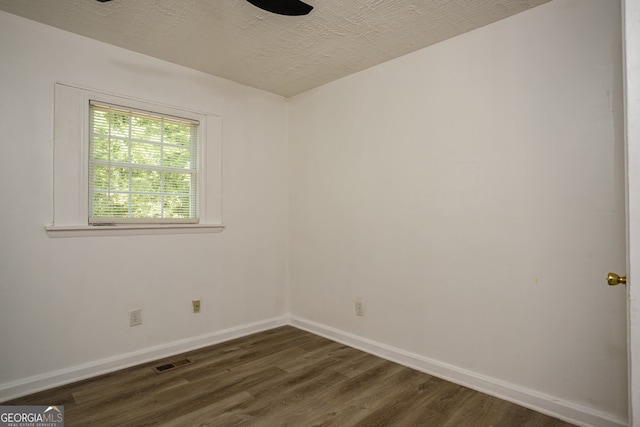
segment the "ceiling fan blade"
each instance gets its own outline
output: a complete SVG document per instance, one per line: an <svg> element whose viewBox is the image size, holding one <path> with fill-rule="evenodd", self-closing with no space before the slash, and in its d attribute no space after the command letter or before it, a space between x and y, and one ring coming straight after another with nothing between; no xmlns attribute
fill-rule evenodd
<svg viewBox="0 0 640 427"><path fill-rule="evenodd" d="M276 14L294 16L307 15L313 8L313 7L299 0L246 0L255 6L262 9Z"/></svg>

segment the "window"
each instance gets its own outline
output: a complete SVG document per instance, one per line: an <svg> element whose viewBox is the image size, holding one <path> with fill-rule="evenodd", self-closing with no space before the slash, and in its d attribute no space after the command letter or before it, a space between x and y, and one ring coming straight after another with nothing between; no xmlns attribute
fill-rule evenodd
<svg viewBox="0 0 640 427"><path fill-rule="evenodd" d="M89 119L89 223L198 223L198 164L197 160L199 122L150 112L138 111L119 106L91 101Z"/></svg>
<svg viewBox="0 0 640 427"><path fill-rule="evenodd" d="M54 111L53 177L53 195L52 224L45 227L50 237L218 232L225 228L222 224L222 123L219 116L153 102L110 94L59 83L55 86ZM179 99L189 102L190 96L186 94Z"/></svg>

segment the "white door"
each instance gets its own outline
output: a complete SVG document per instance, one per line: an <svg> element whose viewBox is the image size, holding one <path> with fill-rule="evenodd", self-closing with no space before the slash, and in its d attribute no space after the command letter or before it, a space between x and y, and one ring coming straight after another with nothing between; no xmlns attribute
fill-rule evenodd
<svg viewBox="0 0 640 427"><path fill-rule="evenodd" d="M630 426L640 427L640 0L622 0L625 49L625 130L627 149L627 201L628 215L627 234L628 256L627 265L628 287L628 329L629 351L629 406Z"/></svg>

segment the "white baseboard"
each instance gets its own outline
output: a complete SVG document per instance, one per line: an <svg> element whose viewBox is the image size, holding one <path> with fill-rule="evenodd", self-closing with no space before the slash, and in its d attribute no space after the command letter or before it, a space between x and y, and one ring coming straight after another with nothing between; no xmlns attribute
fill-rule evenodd
<svg viewBox="0 0 640 427"><path fill-rule="evenodd" d="M596 411L591 408L564 401L552 396L482 375L454 366L434 360L349 333L295 316L290 316L289 321L290 325L397 363L452 382L551 416L580 426L591 427L624 427L628 425L626 421L618 419L610 414Z"/></svg>
<svg viewBox="0 0 640 427"><path fill-rule="evenodd" d="M78 381L144 363L219 343L288 324L286 317L278 317L207 334L136 351L91 362L78 366L31 377L0 385L0 403L9 400L32 393Z"/></svg>

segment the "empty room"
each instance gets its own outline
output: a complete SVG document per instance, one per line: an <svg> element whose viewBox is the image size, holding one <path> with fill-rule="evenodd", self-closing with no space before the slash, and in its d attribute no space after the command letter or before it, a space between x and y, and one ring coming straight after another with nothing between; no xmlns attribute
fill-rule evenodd
<svg viewBox="0 0 640 427"><path fill-rule="evenodd" d="M59 415L68 426L205 425L578 426L640 426L640 300L635 296L632 272L639 269L640 215L640 7L635 0L281 0L0 0L0 123L3 154L0 158L0 387L1 426L20 419L30 410Z"/></svg>

